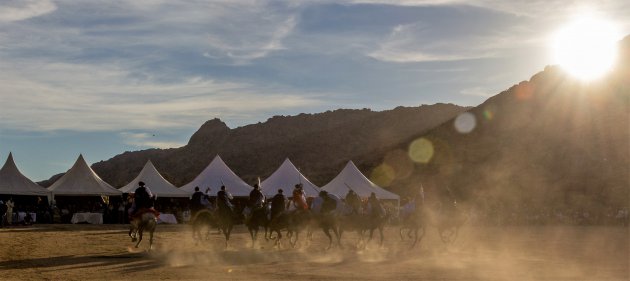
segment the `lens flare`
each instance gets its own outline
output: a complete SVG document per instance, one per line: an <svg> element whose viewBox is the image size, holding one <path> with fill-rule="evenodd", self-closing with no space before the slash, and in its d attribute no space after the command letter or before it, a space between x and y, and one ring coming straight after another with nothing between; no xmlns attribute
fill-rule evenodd
<svg viewBox="0 0 630 281"><path fill-rule="evenodd" d="M474 115L472 113L468 112L464 112L457 117L454 122L454 126L456 130L460 133L465 134L469 133L475 129L476 125L476 119Z"/></svg>
<svg viewBox="0 0 630 281"><path fill-rule="evenodd" d="M415 140L410 144L409 149L409 158L413 161L417 163L425 163L425 164L430 162L434 154L434 147L431 141L425 138L420 138Z"/></svg>
<svg viewBox="0 0 630 281"><path fill-rule="evenodd" d="M384 187L389 186L395 178L395 171L392 167L388 165L383 163L375 168L374 169L371 174L370 179L373 182L379 186Z"/></svg>

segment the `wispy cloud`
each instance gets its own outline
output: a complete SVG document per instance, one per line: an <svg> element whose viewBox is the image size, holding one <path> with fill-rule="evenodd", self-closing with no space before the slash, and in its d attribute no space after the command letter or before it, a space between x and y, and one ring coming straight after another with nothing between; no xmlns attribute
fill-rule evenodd
<svg viewBox="0 0 630 281"><path fill-rule="evenodd" d="M120 135L123 139L123 143L140 148L159 148L163 149L170 148L175 148L180 147L185 145L185 143L169 141L167 140L156 140L155 135L146 133L121 132Z"/></svg>
<svg viewBox="0 0 630 281"><path fill-rule="evenodd" d="M487 98L492 96L497 93L494 93L487 89L480 87L474 87L472 88L462 89L459 93L463 95L470 96L475 96Z"/></svg>
<svg viewBox="0 0 630 281"><path fill-rule="evenodd" d="M13 129L96 131L157 128L177 128L194 127L213 117L236 118L245 112L260 112L305 107L322 104L317 94L310 94L281 88L213 80L207 78L193 77L171 82L164 82L148 80L142 82L129 80L129 74L126 70L108 66L92 66L88 65L23 63L22 65L0 65L0 71L10 75L0 77L0 83L6 86L0 89L1 102L3 109L0 113L0 126Z"/></svg>
<svg viewBox="0 0 630 281"><path fill-rule="evenodd" d="M8 22L24 20L31 18L36 17L50 13L57 9L56 5L50 0L4 0L0 6L0 22Z"/></svg>

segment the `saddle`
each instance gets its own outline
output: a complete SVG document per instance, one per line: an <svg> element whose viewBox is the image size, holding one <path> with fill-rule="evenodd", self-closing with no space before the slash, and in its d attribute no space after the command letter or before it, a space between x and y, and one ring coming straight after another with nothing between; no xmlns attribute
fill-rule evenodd
<svg viewBox="0 0 630 281"><path fill-rule="evenodd" d="M141 208L134 213L134 214L129 217L130 221L141 218L143 214L148 213L152 213L155 215L156 219L159 218L160 213L152 207L150 208Z"/></svg>

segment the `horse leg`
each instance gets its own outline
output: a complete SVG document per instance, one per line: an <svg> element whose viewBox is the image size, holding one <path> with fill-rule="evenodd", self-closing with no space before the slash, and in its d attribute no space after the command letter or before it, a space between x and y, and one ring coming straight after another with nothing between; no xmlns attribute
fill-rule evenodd
<svg viewBox="0 0 630 281"><path fill-rule="evenodd" d="M138 248L143 236L143 229L139 229L137 232L138 236L138 238L137 242L135 246L135 248Z"/></svg>
<svg viewBox="0 0 630 281"><path fill-rule="evenodd" d="M378 228L379 230L380 238L380 242L379 246L381 247L383 246L384 238L383 230L383 226L379 226Z"/></svg>
<svg viewBox="0 0 630 281"><path fill-rule="evenodd" d="M150 241L149 250L152 250L153 238L155 227L155 225L153 225L152 229L151 227L150 236Z"/></svg>
<svg viewBox="0 0 630 281"><path fill-rule="evenodd" d="M324 229L323 227L323 230L326 235L329 239L329 244L327 248L325 249L328 250L332 247L332 236L330 235L329 228L325 227Z"/></svg>
<svg viewBox="0 0 630 281"><path fill-rule="evenodd" d="M418 230L419 229L415 228L413 230L414 235L413 242L411 248L414 248L418 240ZM411 234L411 231L410 232Z"/></svg>

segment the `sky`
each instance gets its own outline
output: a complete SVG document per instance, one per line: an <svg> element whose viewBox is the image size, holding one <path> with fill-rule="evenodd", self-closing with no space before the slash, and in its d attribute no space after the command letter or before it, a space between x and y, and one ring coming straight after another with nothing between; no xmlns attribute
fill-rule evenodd
<svg viewBox="0 0 630 281"><path fill-rule="evenodd" d="M402 106L442 103L475 106L554 63L549 46L552 33L578 14L587 11L614 22L625 34L630 34L630 3L626 0L580 1L562 0L530 1L474 0L349 0L273 1L225 0L213 1L129 0L93 1L55 0L0 0L0 162L12 152L17 166L29 179L39 181L68 170L81 152L89 163L105 160L123 152L154 148L182 147L205 121L218 117L231 128L264 121L273 116L323 112L340 108L368 108L380 111Z"/></svg>

